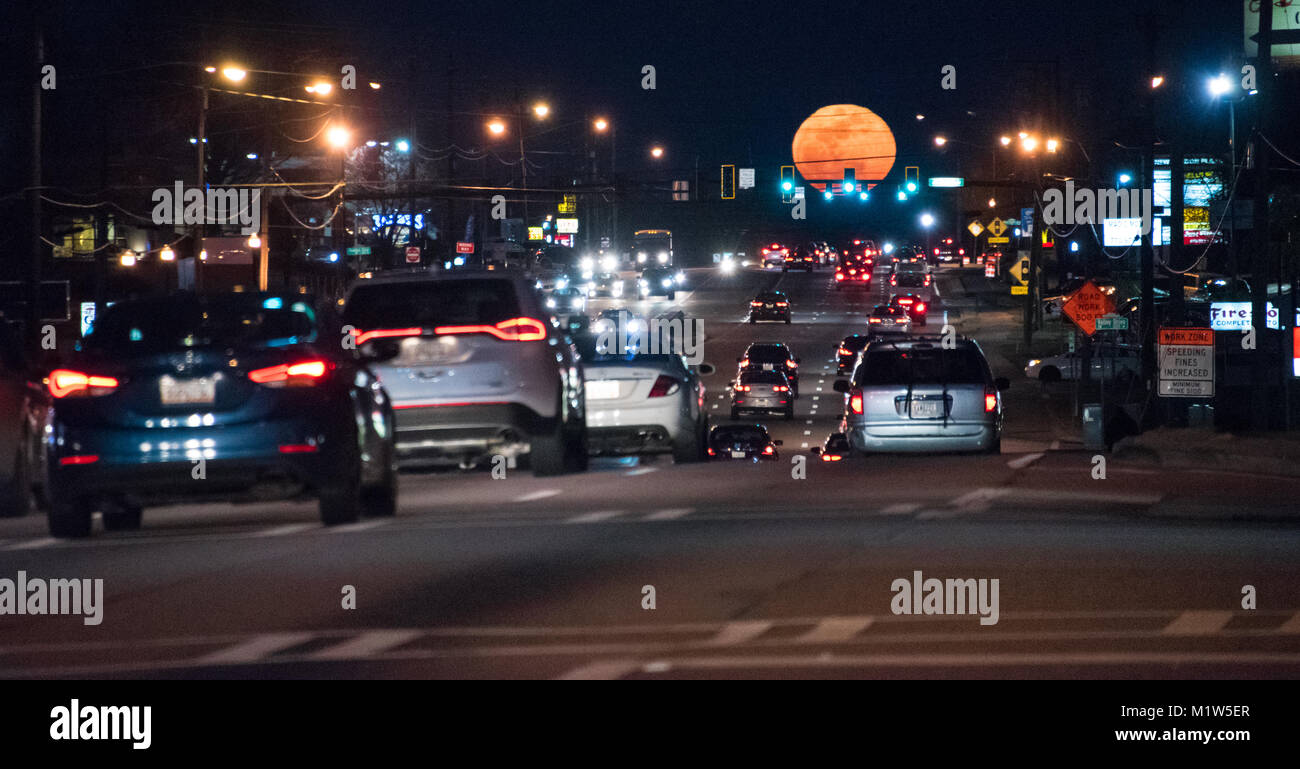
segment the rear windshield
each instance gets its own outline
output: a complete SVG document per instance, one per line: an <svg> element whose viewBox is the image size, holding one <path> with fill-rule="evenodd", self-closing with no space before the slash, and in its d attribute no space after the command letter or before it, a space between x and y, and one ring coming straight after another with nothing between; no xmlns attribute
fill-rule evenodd
<svg viewBox="0 0 1300 769"><path fill-rule="evenodd" d="M907 287L920 287L924 286L924 276L920 273L900 273L897 277L896 282L898 286Z"/></svg>
<svg viewBox="0 0 1300 769"><path fill-rule="evenodd" d="M871 339L864 335L851 335L843 340L841 345L847 349L854 349L861 350Z"/></svg>
<svg viewBox="0 0 1300 769"><path fill-rule="evenodd" d="M788 350L783 347L773 346L752 346L747 352L746 356L752 360L769 361L783 361L788 359L789 355Z"/></svg>
<svg viewBox="0 0 1300 769"><path fill-rule="evenodd" d="M627 334L628 347L621 351L617 349L620 340L617 334L597 334L587 333L574 336L574 343L583 360L592 363L626 362L630 364L650 367L665 368L673 367L681 360L680 356L665 354L651 354L639 352L638 345L643 341L648 345L650 340L647 335Z"/></svg>
<svg viewBox="0 0 1300 769"><path fill-rule="evenodd" d="M766 292L757 295L756 299L764 301L779 301L785 299L785 294Z"/></svg>
<svg viewBox="0 0 1300 769"><path fill-rule="evenodd" d="M729 426L716 428L712 434L712 440L718 442L729 442L760 441L766 439L766 434L761 428L750 426Z"/></svg>
<svg viewBox="0 0 1300 769"><path fill-rule="evenodd" d="M991 379L981 354L971 347L953 349L931 348L894 349L886 345L886 349L880 350L869 349L856 372L854 384L860 386L884 385L987 384Z"/></svg>
<svg viewBox="0 0 1300 769"><path fill-rule="evenodd" d="M746 372L741 375L740 380L741 384L786 384L787 380L786 376L779 372Z"/></svg>
<svg viewBox="0 0 1300 769"><path fill-rule="evenodd" d="M192 297L182 300L174 299L120 303L107 307L83 342L84 349L117 354L154 353L206 348L249 348L285 346L315 341L318 329L317 315L309 303L301 298L229 295L218 297Z"/></svg>
<svg viewBox="0 0 1300 769"><path fill-rule="evenodd" d="M344 321L361 329L447 326L452 325L494 324L522 315L514 283L509 280L486 278L478 279L363 284L355 288L344 310Z"/></svg>
<svg viewBox="0 0 1300 769"><path fill-rule="evenodd" d="M876 307L872 313L872 317L894 317L902 315L903 311L899 308L891 306Z"/></svg>

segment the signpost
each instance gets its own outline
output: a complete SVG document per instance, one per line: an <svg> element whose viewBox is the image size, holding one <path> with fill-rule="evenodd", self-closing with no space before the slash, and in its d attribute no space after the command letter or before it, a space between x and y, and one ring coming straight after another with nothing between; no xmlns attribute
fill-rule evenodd
<svg viewBox="0 0 1300 769"><path fill-rule="evenodd" d="M1161 327L1158 336L1158 357L1159 397L1212 398L1214 394L1214 331L1209 328L1167 328Z"/></svg>
<svg viewBox="0 0 1300 769"><path fill-rule="evenodd" d="M1005 244L1009 243L1009 238L1003 234L1007 231L1007 225L1001 218L994 218L989 224L987 228L989 233L988 244Z"/></svg>
<svg viewBox="0 0 1300 769"><path fill-rule="evenodd" d="M411 264L415 264L420 262L421 250L419 246L408 246L405 250L405 262Z"/></svg>
<svg viewBox="0 0 1300 769"><path fill-rule="evenodd" d="M974 237L978 237L984 230L984 228L978 220L972 220L967 228Z"/></svg>
<svg viewBox="0 0 1300 769"><path fill-rule="evenodd" d="M456 243L456 254L473 254L475 250L473 242L466 242L462 241ZM409 257L409 250L408 248L408 259ZM418 248L417 251L418 256Z"/></svg>
<svg viewBox="0 0 1300 769"><path fill-rule="evenodd" d="M1021 255L1016 263L1009 268L1009 273L1020 285L1027 286L1029 275L1029 255Z"/></svg>
<svg viewBox="0 0 1300 769"><path fill-rule="evenodd" d="M755 187L755 168L739 168L739 189L750 189Z"/></svg>
<svg viewBox="0 0 1300 769"><path fill-rule="evenodd" d="M1067 317L1086 334L1091 337L1098 331L1096 322L1099 318L1112 314L1115 308L1112 299L1098 288L1090 279L1069 297L1062 307L1062 313Z"/></svg>

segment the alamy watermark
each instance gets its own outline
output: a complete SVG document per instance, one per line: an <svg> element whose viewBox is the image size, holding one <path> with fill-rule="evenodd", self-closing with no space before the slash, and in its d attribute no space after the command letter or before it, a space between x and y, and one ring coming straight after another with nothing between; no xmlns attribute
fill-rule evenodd
<svg viewBox="0 0 1300 769"><path fill-rule="evenodd" d="M0 578L0 615L66 615L81 614L85 625L96 626L102 623L103 615L103 579L58 579L28 578L26 571L18 571L16 579Z"/></svg>
<svg viewBox="0 0 1300 769"><path fill-rule="evenodd" d="M683 316L653 318L648 320L635 317L625 311L620 311L617 319L603 318L592 325L596 335L596 351L601 355L636 354L684 356L690 365L697 365L703 361L703 319L688 319Z"/></svg>
<svg viewBox="0 0 1300 769"><path fill-rule="evenodd" d="M1042 206L1044 221L1050 225L1096 224L1106 219L1118 218L1127 219L1140 218L1141 234L1150 234L1153 224L1153 189L1077 188L1072 180L1066 182L1064 190L1057 188L1048 189L1043 193Z"/></svg>
<svg viewBox="0 0 1300 769"><path fill-rule="evenodd" d="M196 225L204 223L213 224L239 225L241 234L250 235L260 232L261 192L260 188L210 187L205 191L198 188L185 188L181 181L177 181L173 188L161 187L154 190L151 199L154 204L152 220L155 225Z"/></svg>
<svg viewBox="0 0 1300 769"><path fill-rule="evenodd" d="M891 584L891 589L895 594L891 602L891 612L896 615L946 615L979 614L981 625L996 625L999 619L999 579L953 579L923 578L921 570L915 570L911 579L897 578Z"/></svg>

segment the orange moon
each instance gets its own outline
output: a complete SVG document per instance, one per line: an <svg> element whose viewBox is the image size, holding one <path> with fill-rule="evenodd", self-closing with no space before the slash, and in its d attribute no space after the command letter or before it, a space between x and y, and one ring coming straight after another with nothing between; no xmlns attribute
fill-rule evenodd
<svg viewBox="0 0 1300 769"><path fill-rule="evenodd" d="M870 110L856 105L841 104L822 107L804 120L795 134L792 145L792 157L799 172L816 190L823 190L826 183L812 180L842 180L846 168L854 168L857 181L866 182L869 189L886 176L892 168L896 155L896 144L892 132L884 120Z"/></svg>

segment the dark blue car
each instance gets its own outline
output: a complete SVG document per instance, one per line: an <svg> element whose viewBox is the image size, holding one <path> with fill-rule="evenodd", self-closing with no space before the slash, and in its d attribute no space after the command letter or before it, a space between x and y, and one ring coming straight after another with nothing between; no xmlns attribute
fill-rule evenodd
<svg viewBox="0 0 1300 769"><path fill-rule="evenodd" d="M46 384L54 403L47 448L49 484L49 528L54 537L88 536L94 510L100 510L107 530L138 529L143 507L178 503L316 497L325 525L356 521L360 515L394 515L397 492L392 410L384 389L334 321L318 314L309 298L302 295L238 293L208 296L190 294L117 303L107 307L73 357L48 374Z"/></svg>

